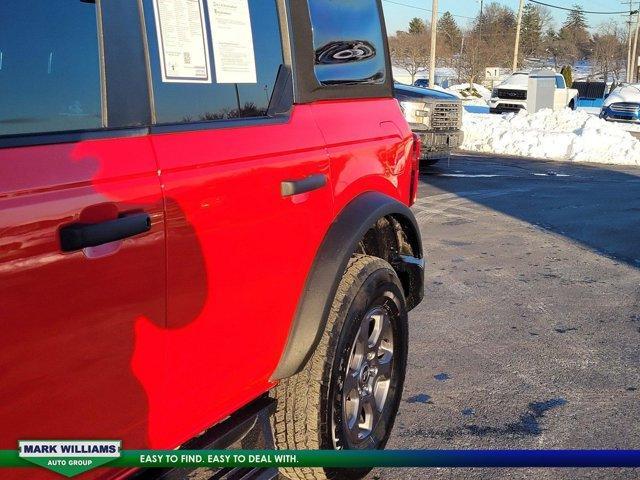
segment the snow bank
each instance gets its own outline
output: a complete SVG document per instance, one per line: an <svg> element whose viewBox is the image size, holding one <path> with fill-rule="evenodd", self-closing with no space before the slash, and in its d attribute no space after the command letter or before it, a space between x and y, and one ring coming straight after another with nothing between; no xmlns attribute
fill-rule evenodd
<svg viewBox="0 0 640 480"><path fill-rule="evenodd" d="M446 93L450 95L453 95L458 98L463 98L458 92L448 89L444 88L437 84L432 87L426 87L429 89L439 91Z"/></svg>
<svg viewBox="0 0 640 480"><path fill-rule="evenodd" d="M465 83L457 85L453 85L448 88L450 90L458 93L464 98L475 97L470 93L471 88L475 89L475 90L480 96L483 100L488 101L491 97L491 91L482 85L474 83L472 86L468 83Z"/></svg>
<svg viewBox="0 0 640 480"><path fill-rule="evenodd" d="M470 151L514 155L555 160L640 166L640 142L617 124L608 122L584 112L567 109L556 111L546 109L530 115L524 111L499 116L464 112L463 120L464 142L461 149Z"/></svg>

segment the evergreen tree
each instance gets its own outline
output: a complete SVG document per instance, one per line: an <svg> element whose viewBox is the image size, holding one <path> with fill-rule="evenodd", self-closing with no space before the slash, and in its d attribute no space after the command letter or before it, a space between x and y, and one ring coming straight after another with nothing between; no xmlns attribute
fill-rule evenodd
<svg viewBox="0 0 640 480"><path fill-rule="evenodd" d="M413 35L417 35L426 33L426 26L425 22L421 19L417 17L415 17L410 21L409 25L408 32L409 33Z"/></svg>
<svg viewBox="0 0 640 480"><path fill-rule="evenodd" d="M445 48L446 53L450 55L459 51L462 37L462 32L460 28L457 24L453 16L450 12L446 11L438 21L437 26L437 30L441 43Z"/></svg>
<svg viewBox="0 0 640 480"><path fill-rule="evenodd" d="M569 13L562 28L580 31L588 31L588 26L583 9L579 4L573 4L573 10L569 12Z"/></svg>
<svg viewBox="0 0 640 480"><path fill-rule="evenodd" d="M567 88L571 88L573 84L572 66L568 65L567 66L563 66L560 73L564 77Z"/></svg>
<svg viewBox="0 0 640 480"><path fill-rule="evenodd" d="M569 12L567 18L559 32L559 35L564 53L564 57L570 61L580 60L589 56L591 52L591 36L588 30L588 25L585 18L585 15L580 5L574 5L573 10Z"/></svg>

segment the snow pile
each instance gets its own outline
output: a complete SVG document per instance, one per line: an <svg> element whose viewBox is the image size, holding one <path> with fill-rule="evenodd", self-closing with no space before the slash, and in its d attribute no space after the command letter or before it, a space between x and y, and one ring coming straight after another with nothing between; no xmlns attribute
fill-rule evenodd
<svg viewBox="0 0 640 480"><path fill-rule="evenodd" d="M450 86L447 90L449 93L453 94L462 99L463 103L466 107L470 106L481 107L481 110L471 110L480 112L488 108L488 101L491 97L491 91L481 85L477 84L462 83L462 84Z"/></svg>
<svg viewBox="0 0 640 480"><path fill-rule="evenodd" d="M444 88L437 84L432 87L426 87L429 89L443 92L461 99L463 98L458 92L448 89Z"/></svg>
<svg viewBox="0 0 640 480"><path fill-rule="evenodd" d="M574 111L567 109L556 111L546 109L530 115L524 111L499 116L465 112L463 118L464 142L461 148L468 151L513 155L556 160L640 166L640 142L617 124L608 122L582 111Z"/></svg>

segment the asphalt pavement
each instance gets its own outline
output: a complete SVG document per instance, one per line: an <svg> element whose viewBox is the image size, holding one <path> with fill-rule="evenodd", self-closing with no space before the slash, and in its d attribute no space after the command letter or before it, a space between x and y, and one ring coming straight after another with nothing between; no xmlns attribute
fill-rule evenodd
<svg viewBox="0 0 640 480"><path fill-rule="evenodd" d="M477 156L455 156L427 169L421 177L420 195L414 209L421 227L428 264L425 301L411 313L409 365L402 404L389 449L640 449L640 169ZM371 479L582 479L587 478L640 479L640 470L512 469L396 469L373 471Z"/></svg>

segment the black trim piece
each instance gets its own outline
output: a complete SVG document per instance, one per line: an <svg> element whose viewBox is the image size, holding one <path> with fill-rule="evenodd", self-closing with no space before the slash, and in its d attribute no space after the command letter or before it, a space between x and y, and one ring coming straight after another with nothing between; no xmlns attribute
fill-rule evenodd
<svg viewBox="0 0 640 480"><path fill-rule="evenodd" d="M317 175L312 175L304 179L296 181L283 181L281 184L281 194L283 197L287 197L309 192L323 188L327 183L327 177L323 174L315 174Z"/></svg>
<svg viewBox="0 0 640 480"><path fill-rule="evenodd" d="M293 105L293 76L291 70L291 68L285 65L281 65L279 69L272 94L267 111L268 116L271 117L279 115L290 115Z"/></svg>
<svg viewBox="0 0 640 480"><path fill-rule="evenodd" d="M60 229L60 241L62 252L68 252L78 251L85 248L98 246L132 237L150 231L151 227L151 220L149 215L145 213L139 213L130 215L124 215L119 218L95 224L87 224L77 223L69 225Z"/></svg>
<svg viewBox="0 0 640 480"><path fill-rule="evenodd" d="M190 440L177 450L218 450L227 449L242 440L244 449L274 450L273 435L270 426L269 417L275 412L275 400L264 395L235 412L225 420L209 429L200 436ZM266 480L276 478L278 473L276 469L236 469L219 469L215 472L211 472L213 478L220 480ZM130 478L134 480L174 480L184 478L184 469L158 469L150 468L137 470ZM265 438L251 438L255 436L260 436Z"/></svg>
<svg viewBox="0 0 640 480"><path fill-rule="evenodd" d="M272 125L283 124L288 122L290 118L288 114L284 114L271 117L252 117L236 119L207 121L188 123L161 124L150 127L150 133L155 134L159 134L208 130L214 130L226 128L238 128L251 126Z"/></svg>
<svg viewBox="0 0 640 480"><path fill-rule="evenodd" d="M396 255L391 262L394 269L399 275L402 281L405 291L407 310L409 311L416 307L424 298L424 283L425 259L406 255Z"/></svg>
<svg viewBox="0 0 640 480"><path fill-rule="evenodd" d="M146 62L138 2L133 2L129 0L109 0L100 2L104 40L104 55L106 78L106 88L108 123L109 128L117 127L141 126L151 124L151 109L148 85Z"/></svg>
<svg viewBox="0 0 640 480"><path fill-rule="evenodd" d="M101 0L85 0L85 3L94 3L96 6L96 16L98 36L99 55L100 75L101 114L101 124L103 128L107 126L108 119L107 108L106 76L105 69L104 42L104 34L103 30Z"/></svg>
<svg viewBox="0 0 640 480"><path fill-rule="evenodd" d="M305 365L313 353L322 335L336 290L350 258L357 251L358 243L380 218L391 215L400 223L406 233L416 259L423 259L419 227L411 210L405 205L392 198L377 192L368 192L358 197L346 206L334 222L325 236L312 265L293 320L285 348L278 365L271 378L277 380L289 377L299 372ZM422 291L408 292L417 299L421 299L423 295ZM415 289L423 289L423 278L413 284Z"/></svg>
<svg viewBox="0 0 640 480"><path fill-rule="evenodd" d="M54 133L39 133L0 137L0 148L9 148L35 146L54 144L76 143L81 141L144 136L149 133L149 129L145 127L141 128L110 129L100 130L74 131Z"/></svg>
<svg viewBox="0 0 640 480"><path fill-rule="evenodd" d="M381 0L375 0L379 11L384 49L385 63L385 83L366 84L368 83L325 85L320 84L315 73L315 51L313 43L313 35L308 0L288 0L288 6L290 11L291 27L294 48L293 53L293 62L295 66L295 103L307 103L322 100L371 98L393 98L393 79L383 11Z"/></svg>
<svg viewBox="0 0 640 480"><path fill-rule="evenodd" d="M151 123L152 125L157 123L155 104L155 95L153 89L151 63L151 54L149 48L147 29L144 10L143 0L137 0L138 6L141 35L143 40L143 47L145 58L145 67L147 74L147 86L150 105Z"/></svg>

